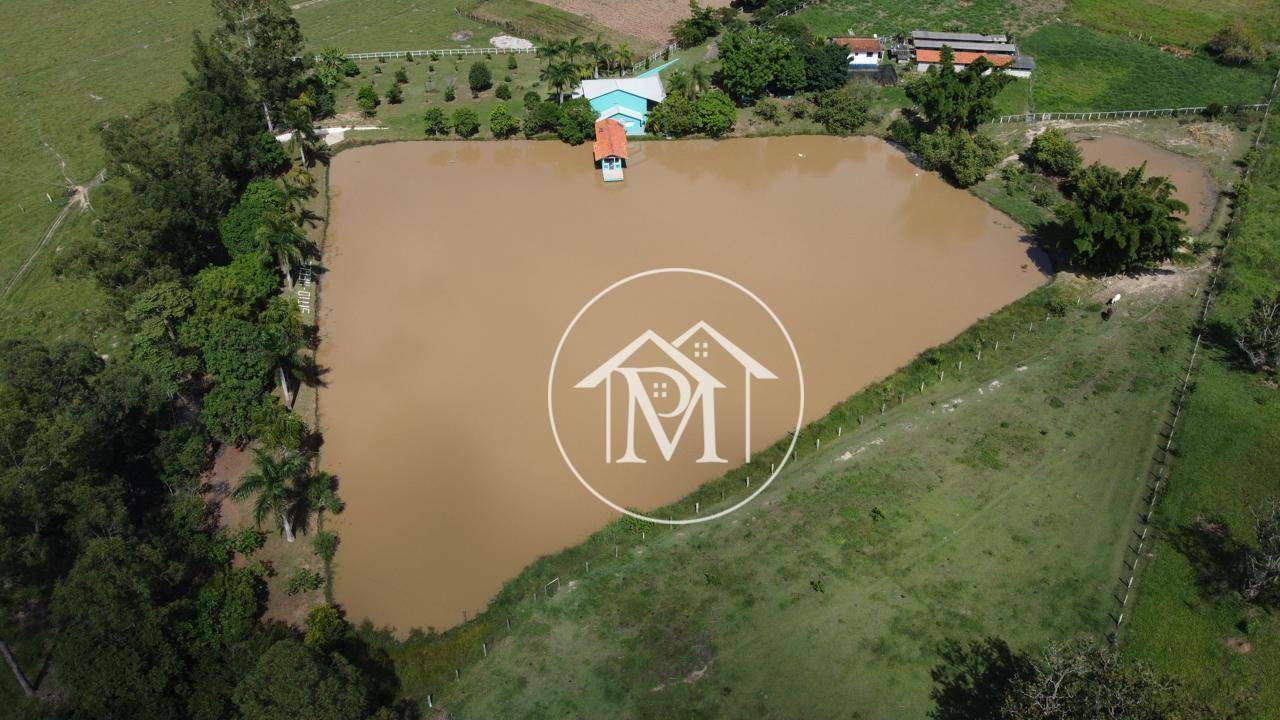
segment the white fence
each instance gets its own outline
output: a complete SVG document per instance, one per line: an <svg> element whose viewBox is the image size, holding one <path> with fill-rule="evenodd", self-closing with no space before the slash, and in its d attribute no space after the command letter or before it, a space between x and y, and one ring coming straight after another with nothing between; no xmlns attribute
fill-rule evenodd
<svg viewBox="0 0 1280 720"><path fill-rule="evenodd" d="M345 57L351 60L367 60L383 58L390 59L403 58L407 55L414 57L459 55L519 54L536 54L538 48L505 48L488 47L484 48L462 48L419 50L408 50L348 53Z"/></svg>
<svg viewBox="0 0 1280 720"><path fill-rule="evenodd" d="M1129 110L1086 112L1062 112L1028 113L997 117L989 122L999 124L1023 122L1027 123L1057 120L1094 120L1170 116L1204 113L1209 106ZM1268 108L1271 103L1259 103L1242 105L1221 105L1224 111L1236 108L1247 110L1259 110Z"/></svg>

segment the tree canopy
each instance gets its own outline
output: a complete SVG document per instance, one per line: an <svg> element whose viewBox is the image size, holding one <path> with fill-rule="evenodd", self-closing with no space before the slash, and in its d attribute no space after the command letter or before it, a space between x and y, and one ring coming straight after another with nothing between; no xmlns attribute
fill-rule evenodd
<svg viewBox="0 0 1280 720"><path fill-rule="evenodd" d="M1063 246L1072 262L1095 272L1110 273L1122 272L1138 266L1150 266L1169 259L1180 244L1183 232L1183 222L1179 214L1187 212L1187 206L1173 197L1174 187L1166 177L1145 177L1145 165L1122 172L1095 162L1076 174L1064 187L1070 200L1058 213L1062 221Z"/></svg>

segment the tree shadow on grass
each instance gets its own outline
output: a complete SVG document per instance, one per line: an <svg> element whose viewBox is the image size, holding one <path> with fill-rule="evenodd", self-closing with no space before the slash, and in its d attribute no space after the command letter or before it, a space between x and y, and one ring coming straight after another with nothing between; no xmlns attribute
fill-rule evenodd
<svg viewBox="0 0 1280 720"><path fill-rule="evenodd" d="M1225 521L1213 518L1198 517L1194 522L1173 528L1168 533L1168 541L1195 569L1197 586L1204 598L1217 600L1241 587L1243 566L1246 547L1233 537Z"/></svg>
<svg viewBox="0 0 1280 720"><path fill-rule="evenodd" d="M967 643L947 639L940 649L941 661L930 671L935 685L930 695L936 706L929 716L934 720L999 720L1005 717L1002 710L1008 693L1017 681L1030 677L1035 673L1030 659L1026 654L1012 649L1004 640L993 636Z"/></svg>

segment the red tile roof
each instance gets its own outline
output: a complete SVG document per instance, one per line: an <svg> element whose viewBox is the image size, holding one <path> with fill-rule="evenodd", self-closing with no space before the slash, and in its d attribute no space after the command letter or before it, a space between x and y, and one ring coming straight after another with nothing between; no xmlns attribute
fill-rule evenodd
<svg viewBox="0 0 1280 720"><path fill-rule="evenodd" d="M845 37L836 37L832 39L835 44L842 46L852 52L863 53L879 53L882 49L881 42L876 38L847 36Z"/></svg>
<svg viewBox="0 0 1280 720"><path fill-rule="evenodd" d="M1013 63L1014 57L1010 55L991 54L976 52L954 52L954 63L960 65L968 65L980 57L985 57L994 67L1001 67ZM916 62L931 63L941 63L941 50L934 50L916 49Z"/></svg>
<svg viewBox="0 0 1280 720"><path fill-rule="evenodd" d="M615 120L609 119L597 120L595 124L596 140L593 145L594 160L599 161L609 156L616 156L627 160L626 132L622 124Z"/></svg>

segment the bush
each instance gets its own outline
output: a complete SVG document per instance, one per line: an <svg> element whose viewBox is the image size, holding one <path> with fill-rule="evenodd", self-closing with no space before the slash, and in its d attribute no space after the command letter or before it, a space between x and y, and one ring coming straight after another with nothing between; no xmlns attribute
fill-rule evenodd
<svg viewBox="0 0 1280 720"><path fill-rule="evenodd" d="M424 114L424 133L429 136L447 135L449 131L449 124L447 119L443 110L437 107L429 107Z"/></svg>
<svg viewBox="0 0 1280 720"><path fill-rule="evenodd" d="M508 54L507 59L506 67L510 70L514 70L518 68L517 60L514 54Z"/></svg>
<svg viewBox="0 0 1280 720"><path fill-rule="evenodd" d="M380 66L375 65L375 66L373 70L374 74L382 74L382 70Z"/></svg>
<svg viewBox="0 0 1280 720"><path fill-rule="evenodd" d="M820 124L830 133L845 136L853 134L866 122L868 115L868 107L866 103L854 97L851 93L840 90L829 90L817 94L814 99L815 108L814 120Z"/></svg>
<svg viewBox="0 0 1280 720"><path fill-rule="evenodd" d="M765 99L758 103L752 112L760 119L774 125L778 125L781 121L781 110L778 102L769 99Z"/></svg>
<svg viewBox="0 0 1280 720"><path fill-rule="evenodd" d="M408 84L408 79L406 68L398 68L394 74L394 82L397 84Z"/></svg>
<svg viewBox="0 0 1280 720"><path fill-rule="evenodd" d="M415 62L414 57L410 51L406 51L404 58L406 62L411 62L409 63Z"/></svg>
<svg viewBox="0 0 1280 720"><path fill-rule="evenodd" d="M531 112L534 107L539 103L542 102L542 97L538 92L530 90L525 93L522 99L522 102L527 112Z"/></svg>
<svg viewBox="0 0 1280 720"><path fill-rule="evenodd" d="M1066 177L1078 170L1082 164L1082 154L1075 144L1069 140L1063 132L1056 128L1049 128L1035 137L1031 143L1026 156L1030 164L1050 176Z"/></svg>
<svg viewBox="0 0 1280 720"><path fill-rule="evenodd" d="M402 102L403 98L403 93L399 85L393 83L387 90L385 94L386 100L391 104L398 104Z"/></svg>
<svg viewBox="0 0 1280 720"><path fill-rule="evenodd" d="M265 534L259 530L252 528L244 528L237 532L231 539L231 548L237 553L243 556L250 556L264 545L265 539Z"/></svg>
<svg viewBox="0 0 1280 720"><path fill-rule="evenodd" d="M495 138L504 139L508 138L520 130L520 121L509 111L505 105L497 105L489 115L490 130Z"/></svg>
<svg viewBox="0 0 1280 720"><path fill-rule="evenodd" d="M596 113L585 98L576 98L565 102L561 107L560 118L556 126L557 137L563 142L573 145L578 145L590 138L594 137L594 125L596 118Z"/></svg>
<svg viewBox="0 0 1280 720"><path fill-rule="evenodd" d="M341 610L333 605L323 604L309 610L305 619L305 627L304 644L323 652L329 652L349 634L350 628L343 616Z"/></svg>
<svg viewBox="0 0 1280 720"><path fill-rule="evenodd" d="M1259 36L1241 22L1237 21L1217 32L1206 44L1206 49L1223 63L1233 65L1247 65L1262 62L1267 57Z"/></svg>
<svg viewBox="0 0 1280 720"><path fill-rule="evenodd" d="M471 65L468 75L469 87L473 94L477 94L492 87L492 78L491 73L488 67L485 63L477 61Z"/></svg>
<svg viewBox="0 0 1280 720"><path fill-rule="evenodd" d="M697 107L699 122L702 132L711 137L717 138L729 133L733 130L737 116L737 110L736 106L728 94L720 90L710 90L697 99Z"/></svg>
<svg viewBox="0 0 1280 720"><path fill-rule="evenodd" d="M286 584L286 593L290 596L318 590L324 585L324 577L318 572L305 568L298 568L290 577Z"/></svg>
<svg viewBox="0 0 1280 720"><path fill-rule="evenodd" d="M443 98L445 102L452 102L456 97L456 92L455 87L451 81L446 86Z"/></svg>
<svg viewBox="0 0 1280 720"><path fill-rule="evenodd" d="M362 86L358 91L357 100L357 105L365 116L373 116L379 104L379 96L375 88L371 84Z"/></svg>
<svg viewBox="0 0 1280 720"><path fill-rule="evenodd" d="M258 253L261 247L256 234L263 223L266 214L283 212L285 199L283 192L275 182L264 179L252 182L246 187L239 200L228 212L219 224L219 234L223 245L233 258Z"/></svg>
<svg viewBox="0 0 1280 720"><path fill-rule="evenodd" d="M498 99L506 101L511 99L512 95L509 85L505 83L498 85L495 91L495 95Z"/></svg>
<svg viewBox="0 0 1280 720"><path fill-rule="evenodd" d="M327 563L332 561L336 553L339 541L337 534L330 531L319 531L315 535L312 541L312 547L315 554Z"/></svg>
<svg viewBox="0 0 1280 720"><path fill-rule="evenodd" d="M473 109L465 107L457 109L453 114L451 123L453 131L462 138L469 138L477 134L480 126L478 117Z"/></svg>
<svg viewBox="0 0 1280 720"><path fill-rule="evenodd" d="M994 142L983 136L973 136L962 130L953 133L945 129L939 129L931 133L920 135L915 148L925 168L941 172L959 187L969 187L981 181L999 159L999 149Z"/></svg>
<svg viewBox="0 0 1280 720"><path fill-rule="evenodd" d="M545 101L536 99L536 93L529 93L535 96L533 103L527 106L526 117L524 124L524 133L527 138L532 138L540 134L550 132L556 132L561 120L562 115L560 106L553 101ZM530 95L526 95L527 102Z"/></svg>

